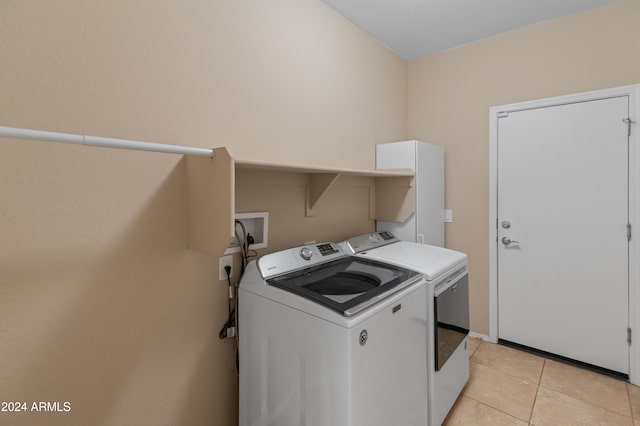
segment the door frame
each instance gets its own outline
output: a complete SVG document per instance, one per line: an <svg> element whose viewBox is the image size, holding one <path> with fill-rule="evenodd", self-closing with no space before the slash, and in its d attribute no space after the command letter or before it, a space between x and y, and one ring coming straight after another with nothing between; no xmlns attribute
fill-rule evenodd
<svg viewBox="0 0 640 426"><path fill-rule="evenodd" d="M632 236L629 246L629 326L633 331L633 337L629 355L629 377L631 384L640 385L640 225L640 128L640 84L587 92L491 107L489 111L489 139L490 144L489 161L489 327L489 341L496 343L498 339L498 210L497 202L498 192L498 117L502 114L530 109L555 106L622 96L629 96L629 118L634 122L631 126L631 135L629 141L629 220L632 226Z"/></svg>

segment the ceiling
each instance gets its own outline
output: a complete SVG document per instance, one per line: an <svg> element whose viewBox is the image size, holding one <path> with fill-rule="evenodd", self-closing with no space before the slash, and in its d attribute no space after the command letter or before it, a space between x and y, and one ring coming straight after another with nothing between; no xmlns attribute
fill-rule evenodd
<svg viewBox="0 0 640 426"><path fill-rule="evenodd" d="M363 30L407 60L411 60L540 22L575 13L610 2L615 0L322 0Z"/></svg>

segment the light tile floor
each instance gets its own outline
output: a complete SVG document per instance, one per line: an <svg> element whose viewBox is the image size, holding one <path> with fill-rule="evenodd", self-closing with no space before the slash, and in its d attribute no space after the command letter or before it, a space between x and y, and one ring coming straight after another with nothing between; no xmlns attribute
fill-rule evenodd
<svg viewBox="0 0 640 426"><path fill-rule="evenodd" d="M445 426L471 425L475 426L528 425L542 426L551 425L617 425L640 426L640 388L617 379L507 347L486 342L478 338L470 338L470 379L444 423Z"/></svg>

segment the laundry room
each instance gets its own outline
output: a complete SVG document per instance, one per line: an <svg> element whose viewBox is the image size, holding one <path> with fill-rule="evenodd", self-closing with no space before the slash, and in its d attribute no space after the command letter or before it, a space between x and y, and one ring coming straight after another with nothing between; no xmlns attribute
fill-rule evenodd
<svg viewBox="0 0 640 426"><path fill-rule="evenodd" d="M224 254L238 230L234 220L238 213L266 213L265 245L247 253L247 261L306 244L335 243L376 231L376 221L397 217L415 176L410 170L376 171L376 146L399 141L424 141L444 148L444 206L451 215L443 226L445 248L466 254L468 261L468 320L473 349L489 348L495 326L492 241L505 237L520 241L515 220L510 217L513 235L493 221L491 107L640 84L640 2L636 0L595 1L591 7L415 56L399 54L321 0L154 1L36 1L0 0L0 126L5 130L0 145L0 424L207 425L231 426L239 423L239 386L236 337L220 338L233 306L222 260L231 256L230 281L237 286L243 266L240 252ZM532 409L515 412L467 393L461 408L494 409L527 424L549 424L531 418ZM640 394L631 383L624 390L629 408L621 417L640 423ZM638 284L629 286L629 332L640 321ZM206 155L140 151L146 143L199 149ZM628 377L640 380L640 362L631 357ZM10 137L8 128L52 132L46 138L34 132ZM100 142L125 141L127 149L100 148ZM637 132L638 110L626 117L630 131ZM472 362L472 373L489 374ZM531 399L547 395L541 386Z"/></svg>

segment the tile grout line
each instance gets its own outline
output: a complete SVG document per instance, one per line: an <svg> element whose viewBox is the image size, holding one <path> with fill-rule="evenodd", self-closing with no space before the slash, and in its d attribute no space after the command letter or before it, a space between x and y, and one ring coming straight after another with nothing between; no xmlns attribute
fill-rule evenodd
<svg viewBox="0 0 640 426"><path fill-rule="evenodd" d="M627 392L627 396L629 404L630 415L627 415L618 411L614 410L607 406L602 405L581 397L569 394L563 391L542 385L541 379L547 362L556 362L558 361L550 360L544 357L543 372L541 375L539 384L538 385L538 389L542 387L550 391L555 392L575 400L598 408L607 412L615 415L624 417L629 418L634 422L633 409L631 403L631 399L628 385L629 384L625 383L625 387ZM537 391L536 393L536 399L537 397ZM582 369L578 368L580 370L584 370Z"/></svg>
<svg viewBox="0 0 640 426"><path fill-rule="evenodd" d="M479 404L499 412L517 420L523 420L503 410L476 399L466 394L463 394L463 396L472 400L478 403ZM481 341L476 347L472 354L470 354L469 359L470 363L475 354L479 349L484 342L485 341ZM492 368L487 366L487 368Z"/></svg>
<svg viewBox="0 0 640 426"><path fill-rule="evenodd" d="M543 358L542 361L543 361L543 365L539 375L537 384L536 388L536 392L529 416L528 423L530 426L532 420L533 414L537 400L538 395L541 384L543 373L544 375L544 368L545 370L547 360Z"/></svg>
<svg viewBox="0 0 640 426"><path fill-rule="evenodd" d="M471 399L479 404L499 412L510 417L519 421L525 422L529 425L531 425L530 421L532 416L533 408L535 404L535 397L532 405L528 420L525 420L513 414L509 413L504 410L472 397L466 394L462 394L467 398ZM523 381L523 380L517 377L496 369L490 366L488 366L478 363L484 367L497 372L509 375L515 379ZM539 386L538 384L536 387L536 398ZM479 344L474 353L479 349L480 345ZM544 368L544 358L543 360L543 370ZM470 355L470 363L472 357ZM541 371L540 378L541 378L542 373Z"/></svg>
<svg viewBox="0 0 640 426"><path fill-rule="evenodd" d="M479 404L506 415L512 418L521 421L525 421L520 418L501 409L495 407L477 399L469 396L468 395L464 395L464 397L468 398L478 403ZM528 420L527 423L529 424Z"/></svg>
<svg viewBox="0 0 640 426"><path fill-rule="evenodd" d="M632 407L628 384L623 381L627 392L628 401L629 415L616 410L612 409L608 406L605 406L600 403L597 403L590 400L577 395L572 395L560 390L549 387L542 386L546 389L553 391L573 399L599 408L615 415L629 418L634 419L633 415L633 411ZM583 372L596 374L600 377L608 377L613 380L618 381L618 379L612 378L596 371L590 371L590 370L564 363L561 363L577 369L579 371ZM550 361L558 363L558 361L552 360Z"/></svg>
<svg viewBox="0 0 640 426"><path fill-rule="evenodd" d="M471 397L465 394L464 396L475 401L480 404L502 413L515 419L525 422L529 425L531 425L530 421L531 421L533 410L537 398L538 390L540 386L541 379L546 361L546 358L540 357L543 362L543 367L539 375L538 382L536 385L536 394L532 405L529 413L528 420L525 420L515 415L505 411L504 410L479 400ZM489 369L499 373L508 375L514 379L525 382L528 382L522 378L513 375L507 372L495 369L494 367L473 361L482 366ZM472 359L475 354L485 342L483 340L476 348L473 353L470 357L470 362L472 362ZM516 349L517 352L522 352L520 351Z"/></svg>
<svg viewBox="0 0 640 426"><path fill-rule="evenodd" d="M632 423L633 424L635 425L635 420L633 406L631 398L631 394L628 383L625 383L625 386L627 393L628 400L630 411Z"/></svg>

